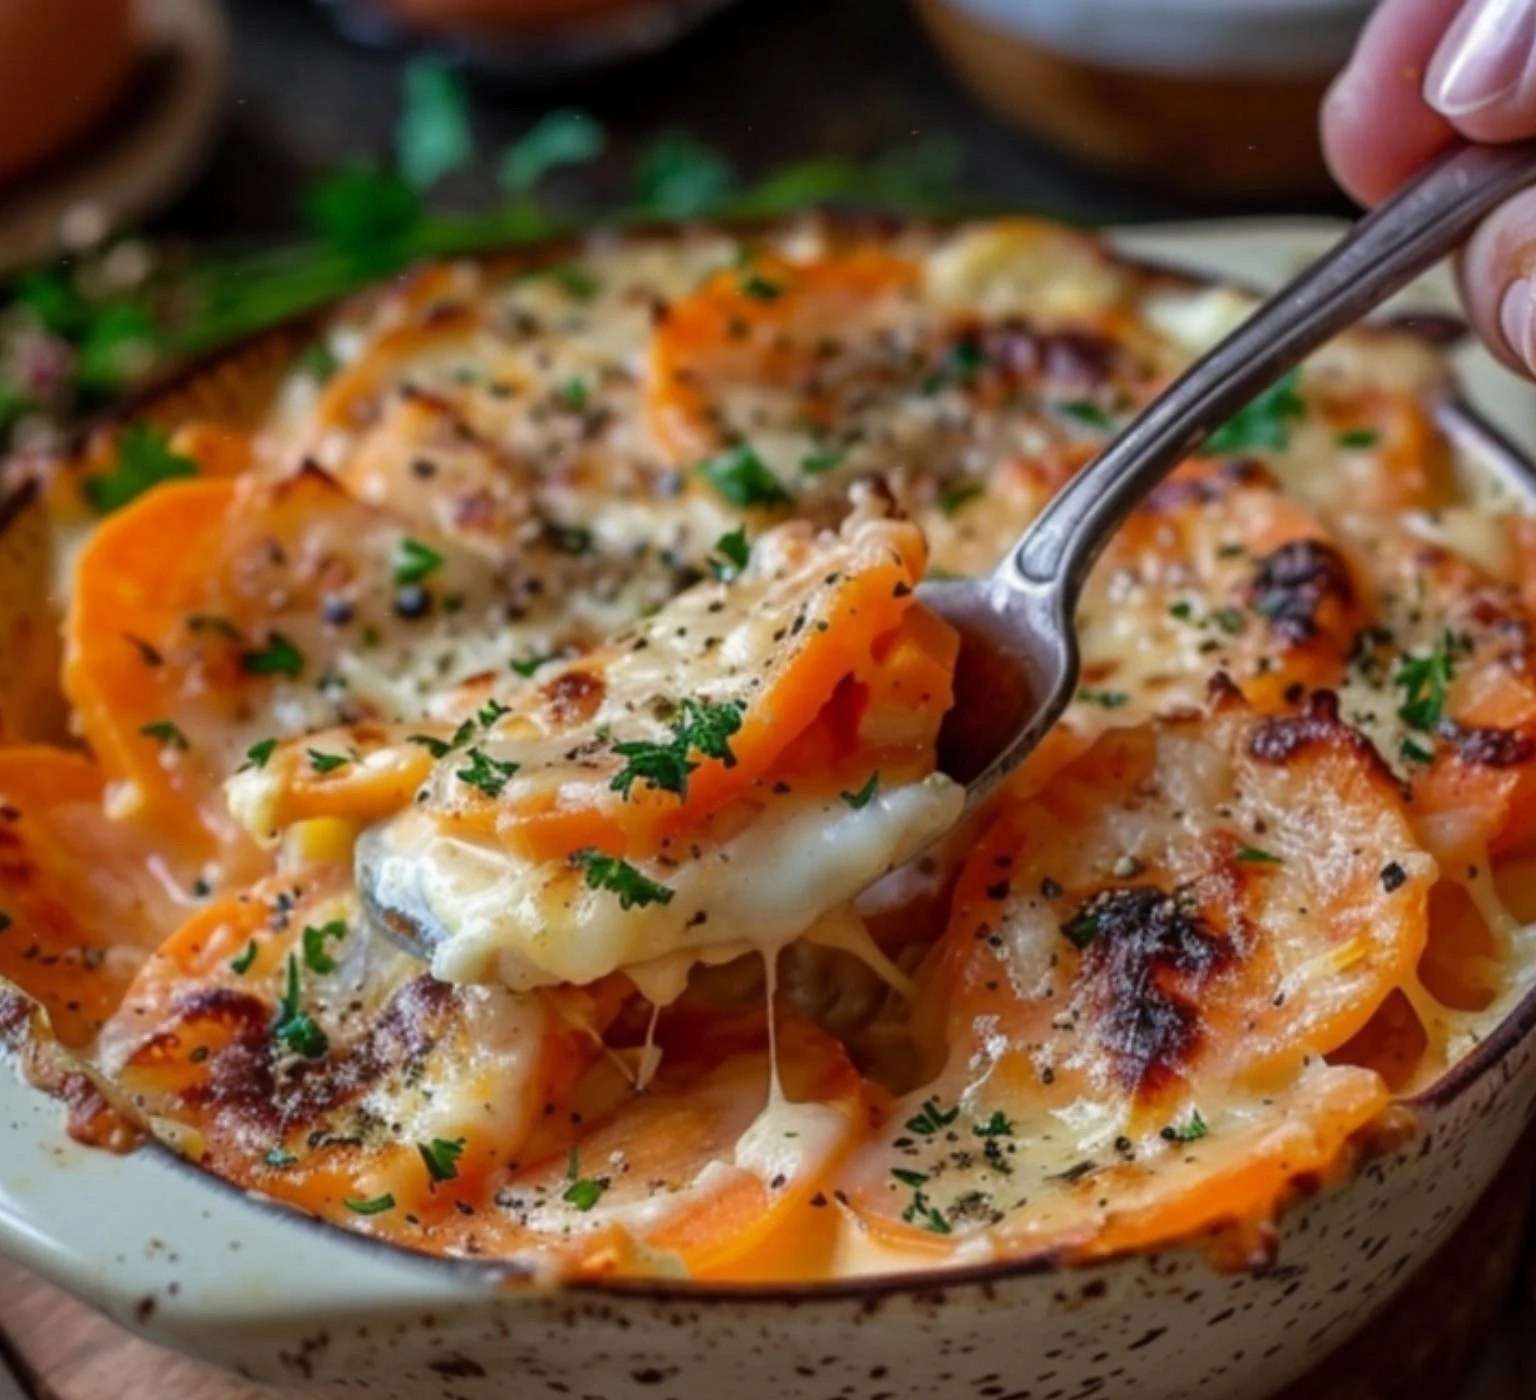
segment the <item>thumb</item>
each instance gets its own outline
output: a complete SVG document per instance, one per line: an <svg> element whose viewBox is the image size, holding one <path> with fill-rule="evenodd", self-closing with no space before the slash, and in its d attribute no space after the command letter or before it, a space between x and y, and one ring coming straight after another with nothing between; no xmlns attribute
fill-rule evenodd
<svg viewBox="0 0 1536 1400"><path fill-rule="evenodd" d="M1500 142L1536 135L1536 0L1467 0L1440 40L1425 76L1425 101L1473 141Z"/></svg>

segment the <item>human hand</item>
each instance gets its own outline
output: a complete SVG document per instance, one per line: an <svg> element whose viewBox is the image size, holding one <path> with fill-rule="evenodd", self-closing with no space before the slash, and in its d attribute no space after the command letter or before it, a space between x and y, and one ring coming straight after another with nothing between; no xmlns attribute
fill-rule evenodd
<svg viewBox="0 0 1536 1400"><path fill-rule="evenodd" d="M1364 30L1351 59L1330 90L1321 112L1324 147L1332 172L1347 191L1366 204L1376 204L1458 136L1475 142L1501 142L1536 136L1536 0L1383 0ZM1526 376L1536 376L1536 188L1515 197L1489 217L1470 240L1459 261L1460 291L1475 329L1499 358Z"/></svg>

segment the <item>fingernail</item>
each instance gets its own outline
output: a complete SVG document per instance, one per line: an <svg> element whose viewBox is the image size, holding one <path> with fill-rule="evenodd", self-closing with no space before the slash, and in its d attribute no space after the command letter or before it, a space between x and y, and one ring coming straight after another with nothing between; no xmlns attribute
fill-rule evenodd
<svg viewBox="0 0 1536 1400"><path fill-rule="evenodd" d="M1530 373L1536 374L1536 282L1523 277L1511 283L1504 293L1500 305L1500 328L1508 347Z"/></svg>
<svg viewBox="0 0 1536 1400"><path fill-rule="evenodd" d="M1424 92L1429 105L1451 120L1503 104L1536 104L1536 0L1468 0L1441 40L1427 69Z"/></svg>

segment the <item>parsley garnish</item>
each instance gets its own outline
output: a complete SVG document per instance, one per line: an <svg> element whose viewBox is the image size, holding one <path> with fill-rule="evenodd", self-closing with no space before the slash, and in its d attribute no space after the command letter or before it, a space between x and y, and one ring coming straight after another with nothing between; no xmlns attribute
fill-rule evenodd
<svg viewBox="0 0 1536 1400"><path fill-rule="evenodd" d="M742 445L699 463L698 470L724 500L740 508L788 503L792 499L772 472L751 447Z"/></svg>
<svg viewBox="0 0 1536 1400"><path fill-rule="evenodd" d="M482 729L489 729L503 716L510 712L510 708L491 697L476 711L476 720Z"/></svg>
<svg viewBox="0 0 1536 1400"><path fill-rule="evenodd" d="M966 485L945 490L939 497L940 508L946 517L952 517L968 503L982 494L982 487L973 485Z"/></svg>
<svg viewBox="0 0 1536 1400"><path fill-rule="evenodd" d="M668 905L674 897L673 890L650 879L629 863L619 858L605 855L593 848L574 852L570 858L572 864L584 870L586 884L589 888L605 890L617 896L622 910L654 904Z"/></svg>
<svg viewBox="0 0 1536 1400"><path fill-rule="evenodd" d="M928 1179L923 1173L894 1167L891 1174L898 1181L913 1190L913 1199L902 1212L902 1219L907 1222L921 1225L924 1229L937 1234L951 1234L951 1227L944 1215L930 1204L921 1188L925 1185Z"/></svg>
<svg viewBox="0 0 1536 1400"><path fill-rule="evenodd" d="M1209 453L1226 453L1258 448L1281 450L1289 444L1291 423L1305 416L1306 405L1299 393L1300 371L1292 370L1239 411L1211 435L1204 449Z"/></svg>
<svg viewBox="0 0 1536 1400"><path fill-rule="evenodd" d="M1401 740L1399 752L1404 759L1422 764L1430 764L1433 760L1433 752L1418 743L1410 737L1405 737Z"/></svg>
<svg viewBox="0 0 1536 1400"><path fill-rule="evenodd" d="M300 1004L299 964L296 955L290 952L287 959L285 989L272 1030L273 1036L290 1050L306 1058L318 1059L326 1055L329 1045L327 1036Z"/></svg>
<svg viewBox="0 0 1536 1400"><path fill-rule="evenodd" d="M879 773L877 771L872 773L862 787L856 791L842 791L839 796L852 810L860 810L867 806L874 797L878 789Z"/></svg>
<svg viewBox="0 0 1536 1400"><path fill-rule="evenodd" d="M399 541L394 555L393 576L396 584L406 586L418 583L440 568L445 558L434 549L411 537L404 537Z"/></svg>
<svg viewBox="0 0 1536 1400"><path fill-rule="evenodd" d="M407 736L406 741L425 748L433 759L440 759L446 756L451 750L453 746L448 742L426 734L414 734Z"/></svg>
<svg viewBox="0 0 1536 1400"><path fill-rule="evenodd" d="M1099 428L1106 428L1110 426L1110 418L1104 410L1089 400L1058 401L1053 406L1057 413L1087 425Z"/></svg>
<svg viewBox="0 0 1536 1400"><path fill-rule="evenodd" d="M1060 932L1079 950L1085 949L1100 933L1098 912L1091 909L1082 912L1060 925Z"/></svg>
<svg viewBox="0 0 1536 1400"><path fill-rule="evenodd" d="M583 1212L592 1210L598 1203L607 1188L608 1183L604 1179L583 1177L580 1174L578 1151L573 1145L568 1161L566 1178L570 1182L561 1199Z"/></svg>
<svg viewBox="0 0 1536 1400"><path fill-rule="evenodd" d="M128 504L154 486L166 481L197 476L199 467L193 459L173 452L164 433L147 423L135 423L123 429L117 443L117 459L112 471L87 478L83 488L89 502L100 513L110 513Z"/></svg>
<svg viewBox="0 0 1536 1400"><path fill-rule="evenodd" d="M147 723L140 727L140 734L157 740L162 746L185 752L189 747L189 743L183 731L172 721L167 719Z"/></svg>
<svg viewBox="0 0 1536 1400"><path fill-rule="evenodd" d="M306 750L311 766L316 773L325 774L332 772L350 762L348 756L327 753L310 748Z"/></svg>
<svg viewBox="0 0 1536 1400"><path fill-rule="evenodd" d="M562 406L574 413L583 413L589 404L589 394L586 382L581 377L573 377L558 388L556 396Z"/></svg>
<svg viewBox="0 0 1536 1400"><path fill-rule="evenodd" d="M258 649L246 650L241 653L241 664L246 673L261 675L281 675L295 679L301 674L304 662L302 654L283 634L274 631L268 634L266 646Z"/></svg>
<svg viewBox="0 0 1536 1400"><path fill-rule="evenodd" d="M498 176L502 187L513 195L528 195L546 175L557 169L587 162L602 153L605 145L605 131L594 118L580 110L567 108L547 113L505 151Z"/></svg>
<svg viewBox="0 0 1536 1400"><path fill-rule="evenodd" d="M488 797L495 798L500 796L507 782L516 774L520 766L517 762L494 759L478 748L470 748L469 755L469 767L457 770L455 776L463 782L478 789Z"/></svg>
<svg viewBox="0 0 1536 1400"><path fill-rule="evenodd" d="M985 1122L974 1125L973 1132L977 1137L990 1138L1012 1136L1015 1130L1013 1124L1002 1110L995 1110Z"/></svg>
<svg viewBox="0 0 1536 1400"><path fill-rule="evenodd" d="M536 654L524 658L510 661L510 669L524 678L531 678L536 671L550 661L555 659L553 654Z"/></svg>
<svg viewBox="0 0 1536 1400"><path fill-rule="evenodd" d="M905 1126L909 1131L925 1136L931 1136L953 1123L959 1114L958 1106L945 1111L937 1099L929 1098L922 1105L918 1113L906 1121Z"/></svg>
<svg viewBox="0 0 1536 1400"><path fill-rule="evenodd" d="M1236 853L1236 859L1245 863L1284 864L1282 858L1269 852L1253 846L1242 846Z"/></svg>
<svg viewBox="0 0 1536 1400"><path fill-rule="evenodd" d="M1222 631L1234 636L1239 634L1243 631L1245 624L1245 618L1240 609L1229 606L1214 609L1209 616Z"/></svg>
<svg viewBox="0 0 1536 1400"><path fill-rule="evenodd" d="M253 937L248 942L244 950L236 957L229 962L230 969L238 975L245 975L253 965L258 955L258 946L256 941Z"/></svg>
<svg viewBox="0 0 1536 1400"><path fill-rule="evenodd" d="M722 535L716 541L715 548L723 558L709 557L708 564L714 578L721 582L730 582L740 575L747 565L750 557L750 545L747 538L745 527L741 526L735 530Z"/></svg>
<svg viewBox="0 0 1536 1400"><path fill-rule="evenodd" d="M609 785L628 799L635 781L642 780L655 789L676 792L682 800L686 798L688 776L699 764L688 756L690 751L722 761L729 768L737 762L728 740L742 727L742 706L739 702L716 704L688 699L682 702L680 717L672 724L673 738L667 745L649 741L628 741L615 744L612 751L627 762Z"/></svg>
<svg viewBox="0 0 1536 1400"><path fill-rule="evenodd" d="M1430 655L1419 657L1403 657L1394 681L1405 689L1405 700L1396 713L1411 728L1432 732L1442 718L1450 683L1454 676L1456 652L1466 648L1451 632L1447 631Z"/></svg>
<svg viewBox="0 0 1536 1400"><path fill-rule="evenodd" d="M241 767L241 771L248 769L263 769L275 750L277 743L276 738L268 738L255 742L246 750L244 763Z"/></svg>
<svg viewBox="0 0 1536 1400"><path fill-rule="evenodd" d="M1361 449L1375 446L1379 439L1379 433L1374 429L1366 427L1359 427L1340 432L1335 439L1336 445L1344 448Z"/></svg>
<svg viewBox="0 0 1536 1400"><path fill-rule="evenodd" d="M429 1143L417 1143L418 1149L432 1185L456 1179L458 1175L457 1160L465 1150L466 1141L463 1137L453 1140L435 1138Z"/></svg>
<svg viewBox="0 0 1536 1400"><path fill-rule="evenodd" d="M783 295L784 289L782 285L767 278L758 273L751 273L741 279L740 290L743 295L760 301L774 301Z"/></svg>
<svg viewBox="0 0 1536 1400"><path fill-rule="evenodd" d="M337 919L318 926L308 925L302 930L302 943L304 962L309 969L319 974L326 974L335 970L336 963L324 949L326 940L342 940L348 931L345 921Z"/></svg>
<svg viewBox="0 0 1536 1400"><path fill-rule="evenodd" d="M386 1193L377 1197L369 1199L344 1199L344 1208L361 1215L372 1215L393 1209L396 1203L392 1194Z"/></svg>
<svg viewBox="0 0 1536 1400"><path fill-rule="evenodd" d="M1197 1107L1183 1125L1168 1125L1162 1129L1160 1135L1164 1140L1184 1143L1196 1141L1209 1135L1209 1127Z"/></svg>
<svg viewBox="0 0 1536 1400"><path fill-rule="evenodd" d="M1127 704L1131 698L1128 693L1119 691L1084 688L1079 691L1077 697L1079 701L1112 710L1120 708Z"/></svg>
<svg viewBox="0 0 1536 1400"><path fill-rule="evenodd" d="M296 368L302 373L321 384L329 380L339 368L339 362L329 346L322 341L316 341L307 346L297 357Z"/></svg>
<svg viewBox="0 0 1536 1400"><path fill-rule="evenodd" d="M427 190L445 176L468 165L473 160L474 148L466 93L454 74L440 62L424 59L408 63L404 76L404 106L396 135L397 155L401 173L414 189Z"/></svg>
<svg viewBox="0 0 1536 1400"><path fill-rule="evenodd" d="M808 475L818 475L834 470L842 463L845 454L841 451L829 449L813 452L802 457L799 468Z"/></svg>

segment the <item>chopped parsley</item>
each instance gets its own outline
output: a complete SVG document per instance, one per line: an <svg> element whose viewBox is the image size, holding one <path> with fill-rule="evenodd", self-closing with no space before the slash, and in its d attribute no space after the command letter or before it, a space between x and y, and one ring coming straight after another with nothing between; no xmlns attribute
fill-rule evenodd
<svg viewBox="0 0 1536 1400"><path fill-rule="evenodd" d="M432 1185L453 1180L458 1177L457 1161L465 1149L466 1141L463 1137L453 1140L435 1138L429 1143L418 1143L417 1147Z"/></svg>
<svg viewBox="0 0 1536 1400"><path fill-rule="evenodd" d="M942 1213L931 1205L922 1189L929 1179L923 1173L894 1167L891 1174L899 1182L913 1190L913 1199L902 1212L902 1218L905 1222L916 1224L933 1233L946 1235L952 1233L951 1226Z"/></svg>
<svg viewBox="0 0 1536 1400"><path fill-rule="evenodd" d="M445 64L432 59L420 59L407 64L404 76L403 108L396 134L397 159L401 173L415 190L427 190L445 176L468 165L475 157L468 99L462 84Z"/></svg>
<svg viewBox="0 0 1536 1400"><path fill-rule="evenodd" d="M291 952L287 957L285 990L272 1029L273 1037L289 1050L309 1059L319 1059L325 1055L329 1047L327 1036L300 1004L300 979L298 957Z"/></svg>
<svg viewBox="0 0 1536 1400"><path fill-rule="evenodd" d="M958 1106L944 1111L938 1099L928 1098L922 1105L918 1113L906 1121L905 1126L908 1130L923 1136L932 1136L955 1121L959 1113Z"/></svg>
<svg viewBox="0 0 1536 1400"><path fill-rule="evenodd" d="M346 765L350 760L348 756L328 753L311 748L306 751L312 769L319 774L328 774Z"/></svg>
<svg viewBox="0 0 1536 1400"><path fill-rule="evenodd" d="M1466 649L1466 643L1446 630L1437 646L1427 656L1402 658L1394 681L1404 689L1404 701L1397 711L1398 716L1411 728L1428 732L1435 730L1443 715L1450 684L1454 676L1456 654Z"/></svg>
<svg viewBox="0 0 1536 1400"><path fill-rule="evenodd" d="M654 904L668 905L674 897L674 890L650 879L628 862L616 857L605 855L594 849L584 849L571 854L571 864L585 871L585 883L590 889L605 890L616 895L622 910Z"/></svg>
<svg viewBox="0 0 1536 1400"><path fill-rule="evenodd" d="M744 525L720 536L714 544L721 558L710 556L708 565L714 578L721 582L730 582L740 575L747 565L750 557L750 546Z"/></svg>
<svg viewBox="0 0 1536 1400"><path fill-rule="evenodd" d="M317 341L312 343L299 353L295 363L296 369L319 384L323 384L333 377L340 366L340 362L329 346L322 341Z"/></svg>
<svg viewBox="0 0 1536 1400"><path fill-rule="evenodd" d="M777 300L784 292L784 288L781 284L754 272L743 277L739 284L742 295L754 299L767 302Z"/></svg>
<svg viewBox="0 0 1536 1400"><path fill-rule="evenodd" d="M1299 392L1300 372L1292 370L1235 414L1209 437L1205 451L1213 454L1237 452L1253 449L1281 450L1288 446L1292 423L1305 416L1306 405Z"/></svg>
<svg viewBox="0 0 1536 1400"><path fill-rule="evenodd" d="M431 757L435 759L442 759L452 750L453 744L430 735L422 734L412 734L406 737L406 742L415 744L426 749Z"/></svg>
<svg viewBox="0 0 1536 1400"><path fill-rule="evenodd" d="M166 481L197 476L199 467L193 459L173 452L165 433L147 423L136 423L125 428L118 439L116 461L113 470L87 478L83 486L86 497L94 509L103 514L115 511L131 502L154 486Z"/></svg>
<svg viewBox="0 0 1536 1400"><path fill-rule="evenodd" d="M518 771L520 765L515 762L495 759L478 748L470 748L468 756L470 761L468 767L457 770L455 776L461 781L478 789L488 797L495 798L500 796L506 784Z"/></svg>
<svg viewBox="0 0 1536 1400"><path fill-rule="evenodd" d="M275 750L277 743L276 738L267 738L252 744L246 751L245 760L240 770L264 768Z"/></svg>
<svg viewBox="0 0 1536 1400"><path fill-rule="evenodd" d="M1108 414L1099 406L1088 400L1071 400L1057 402L1052 406L1058 414L1086 425L1098 428L1109 428L1111 421Z"/></svg>
<svg viewBox="0 0 1536 1400"><path fill-rule="evenodd" d="M856 791L842 791L839 796L852 810L862 810L872 801L878 789L879 775L877 770L871 774L866 782Z"/></svg>
<svg viewBox="0 0 1536 1400"><path fill-rule="evenodd" d="M845 454L841 451L828 449L813 452L803 456L800 462L800 469L808 475L819 475L836 469L843 461Z"/></svg>
<svg viewBox="0 0 1536 1400"><path fill-rule="evenodd" d="M568 1160L567 1177L569 1184L562 1195L562 1200L583 1212L594 1209L609 1185L605 1179L580 1176L578 1150L573 1146Z"/></svg>
<svg viewBox="0 0 1536 1400"><path fill-rule="evenodd" d="M578 109L564 108L546 113L504 152L499 173L500 184L508 193L519 196L530 194L542 179L554 170L584 163L600 155L607 141L603 128L590 114ZM569 264L553 271L575 271Z"/></svg>
<svg viewBox="0 0 1536 1400"><path fill-rule="evenodd" d="M381 1213L392 1209L397 1205L392 1194L386 1193L370 1199L343 1199L345 1208L357 1214L369 1216Z"/></svg>
<svg viewBox="0 0 1536 1400"><path fill-rule="evenodd" d="M995 1110L985 1122L974 1125L973 1132L977 1137L990 1138L1012 1136L1015 1130L1012 1122L1002 1110Z"/></svg>
<svg viewBox="0 0 1536 1400"><path fill-rule="evenodd" d="M230 970L239 975L245 975L253 965L258 955L258 946L255 939L251 938L242 952L229 962Z"/></svg>
<svg viewBox="0 0 1536 1400"><path fill-rule="evenodd" d="M1078 693L1077 699L1081 702L1095 705L1108 710L1118 709L1129 703L1131 697L1128 693L1120 691L1083 688Z"/></svg>
<svg viewBox="0 0 1536 1400"><path fill-rule="evenodd" d="M1284 863L1282 857L1256 847L1246 845L1239 848L1236 854L1236 859L1242 862L1279 865Z"/></svg>
<svg viewBox="0 0 1536 1400"><path fill-rule="evenodd" d="M185 752L189 747L189 743L183 731L173 721L166 719L144 724L139 730L140 734L158 741L162 746Z"/></svg>
<svg viewBox="0 0 1536 1400"><path fill-rule="evenodd" d="M1227 606L1212 610L1210 616L1211 620L1223 631L1230 635L1239 635L1245 627L1245 618L1241 610L1235 607Z"/></svg>
<svg viewBox="0 0 1536 1400"><path fill-rule="evenodd" d="M938 501L940 508L946 517L951 517L958 513L965 505L982 494L982 487L974 485L966 485L947 489L941 493Z"/></svg>
<svg viewBox="0 0 1536 1400"><path fill-rule="evenodd" d="M686 798L688 777L699 764L688 756L692 753L722 761L729 768L737 761L728 741L741 727L743 706L738 702L715 704L687 698L682 703L679 718L672 724L672 740L664 745L653 741L627 741L613 744L613 752L627 761L609 785L628 799L637 780L642 780L655 789L676 792L681 800Z"/></svg>
<svg viewBox="0 0 1536 1400"><path fill-rule="evenodd" d="M1352 449L1363 449L1375 446L1379 440L1379 433L1374 429L1366 427L1357 427L1340 432L1335 439L1336 446Z"/></svg>
<svg viewBox="0 0 1536 1400"><path fill-rule="evenodd" d="M302 654L283 634L274 631L268 634L266 645L260 648L242 651L240 660L243 668L247 673L257 675L280 675L290 678L296 678L302 673L304 662Z"/></svg>
<svg viewBox="0 0 1536 1400"><path fill-rule="evenodd" d="M562 406L574 413L583 413L589 405L589 393L586 381L579 377L573 377L560 386L557 392L557 398Z"/></svg>
<svg viewBox="0 0 1536 1400"><path fill-rule="evenodd" d="M531 678L535 672L550 661L555 659L553 654L542 654L536 653L521 659L517 659L510 662L510 669L524 678Z"/></svg>
<svg viewBox="0 0 1536 1400"><path fill-rule="evenodd" d="M510 708L491 698L476 712L476 720L482 729L489 729L502 717L510 712Z"/></svg>
<svg viewBox="0 0 1536 1400"><path fill-rule="evenodd" d="M1197 1108L1192 1110L1190 1117L1182 1124L1165 1126L1159 1135L1166 1141L1186 1143L1196 1141L1208 1136L1210 1128Z"/></svg>
<svg viewBox="0 0 1536 1400"><path fill-rule="evenodd" d="M318 926L309 925L304 928L301 936L304 962L306 967L319 974L326 974L335 970L336 962L325 950L325 943L329 940L340 940L346 937L348 930L344 920L335 919Z"/></svg>
<svg viewBox="0 0 1536 1400"><path fill-rule="evenodd" d="M1399 748L1400 756L1406 760L1426 765L1432 763L1434 756L1433 752L1410 737L1405 736L1401 741Z"/></svg>
<svg viewBox="0 0 1536 1400"><path fill-rule="evenodd" d="M1079 950L1085 949L1100 933L1099 913L1093 909L1086 909L1060 925L1060 932Z"/></svg>
<svg viewBox="0 0 1536 1400"><path fill-rule="evenodd" d="M396 584L402 586L418 584L442 566L444 562L444 555L412 537L402 537L396 548L393 561L393 577Z"/></svg>
<svg viewBox="0 0 1536 1400"><path fill-rule="evenodd" d="M741 445L701 462L698 470L721 497L731 504L743 509L755 506L785 504L792 499L774 474L750 446Z"/></svg>

